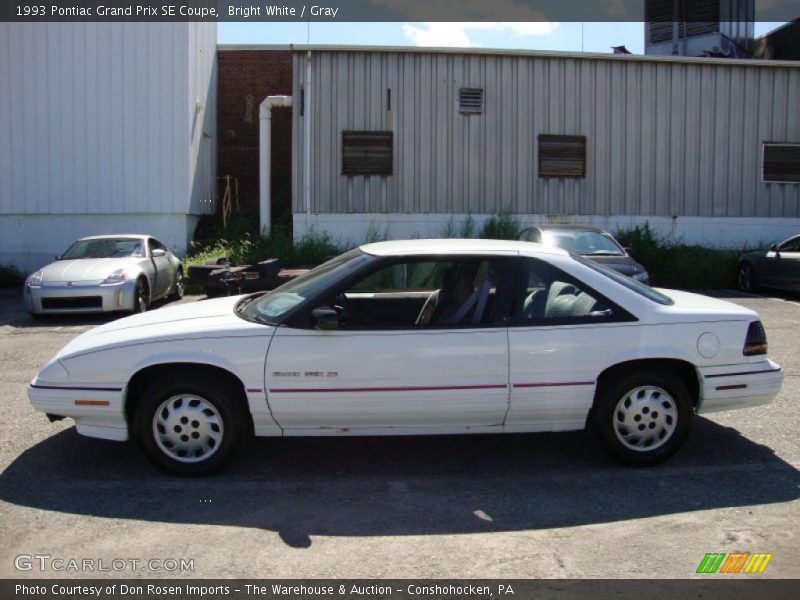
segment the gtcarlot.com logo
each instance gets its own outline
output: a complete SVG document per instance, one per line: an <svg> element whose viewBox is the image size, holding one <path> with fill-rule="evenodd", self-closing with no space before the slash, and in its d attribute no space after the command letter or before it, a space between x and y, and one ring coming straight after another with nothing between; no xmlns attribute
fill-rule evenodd
<svg viewBox="0 0 800 600"><path fill-rule="evenodd" d="M773 557L773 553L761 553L735 552L730 554L722 553L707 553L702 560L697 568L696 573L707 574L729 574L748 573L759 574L764 572L767 566Z"/></svg>
<svg viewBox="0 0 800 600"><path fill-rule="evenodd" d="M145 559L133 558L88 558L60 557L47 554L20 554L15 557L14 566L19 571L27 571L84 572L118 572L125 571L148 572L194 572L194 559L178 558L149 558Z"/></svg>

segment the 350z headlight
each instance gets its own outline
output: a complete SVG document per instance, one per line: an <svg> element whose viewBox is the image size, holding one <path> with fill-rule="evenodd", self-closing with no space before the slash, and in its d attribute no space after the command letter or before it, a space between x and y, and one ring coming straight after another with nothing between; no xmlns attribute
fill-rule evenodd
<svg viewBox="0 0 800 600"><path fill-rule="evenodd" d="M122 269L118 269L109 275L102 283L102 285L109 284L114 284L123 282L127 280L127 276L124 269L120 268Z"/></svg>
<svg viewBox="0 0 800 600"><path fill-rule="evenodd" d="M37 287L41 286L43 274L42 271L38 271L31 274L27 279L25 284L29 287Z"/></svg>

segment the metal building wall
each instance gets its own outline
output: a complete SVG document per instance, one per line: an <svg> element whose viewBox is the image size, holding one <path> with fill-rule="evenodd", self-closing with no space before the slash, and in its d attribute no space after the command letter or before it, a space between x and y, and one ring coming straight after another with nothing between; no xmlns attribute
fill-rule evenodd
<svg viewBox="0 0 800 600"><path fill-rule="evenodd" d="M303 111L311 116L311 213L397 213L482 214L500 212L535 214L737 217L800 217L800 184L761 183L761 142L800 142L800 65L696 59L643 59L639 57L523 55L405 51L334 51L327 49L311 52L311 102ZM395 142L394 175L387 177L345 177L341 175L341 131L393 129ZM538 177L537 137L538 133L587 135L587 175L585 179L543 179ZM304 161L306 116L295 108L293 118L293 212L305 213ZM458 87L484 87L485 111L479 116L460 115L457 108ZM294 54L294 97L299 99L306 84L307 55L305 51ZM391 111L387 110L387 88L391 90Z"/></svg>
<svg viewBox="0 0 800 600"><path fill-rule="evenodd" d="M164 23L0 23L0 214L19 215L68 214L202 213L200 202L191 207L202 129L213 130L213 74L216 28L214 24ZM196 101L212 108L210 120L206 120L205 111L195 114ZM191 138L195 125L197 137Z"/></svg>

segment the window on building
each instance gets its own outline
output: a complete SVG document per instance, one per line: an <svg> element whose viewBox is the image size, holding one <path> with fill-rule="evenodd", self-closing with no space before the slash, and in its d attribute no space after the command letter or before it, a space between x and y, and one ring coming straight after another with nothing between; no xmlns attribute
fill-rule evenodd
<svg viewBox="0 0 800 600"><path fill-rule="evenodd" d="M469 88L463 87L459 89L459 112L465 114L481 114L483 111L483 94L484 90L481 88Z"/></svg>
<svg viewBox="0 0 800 600"><path fill-rule="evenodd" d="M350 176L393 175L393 133L389 131L342 131L342 175Z"/></svg>
<svg viewBox="0 0 800 600"><path fill-rule="evenodd" d="M762 179L766 182L793 182L800 183L800 144L765 143L763 147L763 158Z"/></svg>
<svg viewBox="0 0 800 600"><path fill-rule="evenodd" d="M540 134L538 138L539 148L539 177L566 177L581 178L586 176L586 137L577 135L558 135Z"/></svg>

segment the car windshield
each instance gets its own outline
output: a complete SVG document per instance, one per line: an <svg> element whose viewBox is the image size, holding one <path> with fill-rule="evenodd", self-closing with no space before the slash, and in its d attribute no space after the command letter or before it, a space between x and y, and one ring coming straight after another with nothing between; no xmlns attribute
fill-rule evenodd
<svg viewBox="0 0 800 600"><path fill-rule="evenodd" d="M643 296L656 303L664 305L669 305L673 304L673 300L664 294L645 284L624 275L602 264L577 256L573 254L574 259L584 265L606 276L627 288Z"/></svg>
<svg viewBox="0 0 800 600"><path fill-rule="evenodd" d="M357 248L339 256L321 265L301 276L252 301L240 304L236 312L245 319L266 323L273 323L299 304L323 291L354 272L375 257L364 253Z"/></svg>
<svg viewBox="0 0 800 600"><path fill-rule="evenodd" d="M545 230L542 234L542 243L552 246L556 246L571 252L582 255L607 256L623 256L625 251L609 236L600 232L577 230Z"/></svg>
<svg viewBox="0 0 800 600"><path fill-rule="evenodd" d="M88 259L111 258L141 257L145 256L143 243L142 240L135 238L101 238L97 239L78 240L61 256L61 260Z"/></svg>

